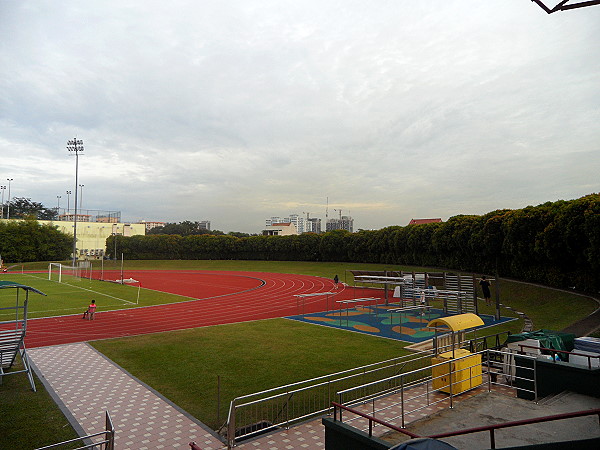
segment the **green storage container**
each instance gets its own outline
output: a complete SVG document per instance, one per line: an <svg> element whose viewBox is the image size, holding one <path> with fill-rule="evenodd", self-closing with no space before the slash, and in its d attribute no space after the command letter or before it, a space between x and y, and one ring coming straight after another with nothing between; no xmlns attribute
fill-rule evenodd
<svg viewBox="0 0 600 450"><path fill-rule="evenodd" d="M539 341L543 348L559 350L570 351L574 350L574 343L575 335L571 333L556 332L554 331L542 329L535 331L509 335L507 339L506 344L517 342L528 339L534 339ZM566 355L559 354L560 359L567 360Z"/></svg>

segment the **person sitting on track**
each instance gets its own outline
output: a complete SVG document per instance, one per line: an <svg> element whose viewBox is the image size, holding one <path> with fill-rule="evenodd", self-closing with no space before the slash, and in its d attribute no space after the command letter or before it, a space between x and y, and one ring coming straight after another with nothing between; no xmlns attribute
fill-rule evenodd
<svg viewBox="0 0 600 450"><path fill-rule="evenodd" d="M92 300L86 311L85 311L83 315L83 319L88 318L88 320L94 320L94 318L96 310L96 305L95 300Z"/></svg>

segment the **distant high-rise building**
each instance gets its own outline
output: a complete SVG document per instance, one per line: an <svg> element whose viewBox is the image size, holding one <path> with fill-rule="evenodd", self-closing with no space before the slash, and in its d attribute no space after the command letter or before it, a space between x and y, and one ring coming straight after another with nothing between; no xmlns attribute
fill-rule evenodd
<svg viewBox="0 0 600 450"><path fill-rule="evenodd" d="M290 214L289 218L289 222L294 224L299 235L305 232L305 221L303 217L298 215L299 214Z"/></svg>
<svg viewBox="0 0 600 450"><path fill-rule="evenodd" d="M279 217L274 216L266 220L265 223L266 226L270 226L273 224L278 223L282 223L289 222L289 219L285 218L286 219Z"/></svg>
<svg viewBox="0 0 600 450"><path fill-rule="evenodd" d="M210 231L211 229L211 222L209 221L200 221L199 224L199 229L203 230L207 230Z"/></svg>
<svg viewBox="0 0 600 450"><path fill-rule="evenodd" d="M346 230L353 233L353 218L349 216L340 216L340 218L334 219L328 219L326 225L326 231L341 230Z"/></svg>
<svg viewBox="0 0 600 450"><path fill-rule="evenodd" d="M320 233L321 233L321 219L319 218L307 218L305 230L305 232Z"/></svg>

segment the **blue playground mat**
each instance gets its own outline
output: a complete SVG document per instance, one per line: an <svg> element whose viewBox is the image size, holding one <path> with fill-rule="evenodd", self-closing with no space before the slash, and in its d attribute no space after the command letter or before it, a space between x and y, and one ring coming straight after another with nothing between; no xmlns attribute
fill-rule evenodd
<svg viewBox="0 0 600 450"><path fill-rule="evenodd" d="M432 308L423 314L417 310L398 312L393 312L389 309L399 308L397 304L386 306L368 306L302 315L291 316L287 317L289 319L374 335L412 343L418 343L430 339L435 335L434 331L426 328L429 321L436 318L450 316L442 310ZM484 325L477 328L482 328L517 319L513 318L502 317L497 321L493 315L478 315L484 321Z"/></svg>

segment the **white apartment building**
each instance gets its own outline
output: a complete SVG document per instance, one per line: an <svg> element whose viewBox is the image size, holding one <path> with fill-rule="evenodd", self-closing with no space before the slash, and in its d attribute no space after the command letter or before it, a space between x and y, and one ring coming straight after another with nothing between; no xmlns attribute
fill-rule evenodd
<svg viewBox="0 0 600 450"><path fill-rule="evenodd" d="M294 226L297 234L301 234L310 231L306 228L307 223L305 218L297 214L290 214L289 217L281 218L283 217L273 217L266 219L265 224L267 228L275 224L292 223Z"/></svg>
<svg viewBox="0 0 600 450"><path fill-rule="evenodd" d="M262 232L263 235L268 236L278 236L295 235L299 235L294 224L290 222L283 222L281 223L272 223L271 225L267 225L265 229Z"/></svg>

